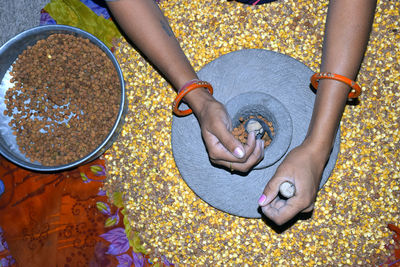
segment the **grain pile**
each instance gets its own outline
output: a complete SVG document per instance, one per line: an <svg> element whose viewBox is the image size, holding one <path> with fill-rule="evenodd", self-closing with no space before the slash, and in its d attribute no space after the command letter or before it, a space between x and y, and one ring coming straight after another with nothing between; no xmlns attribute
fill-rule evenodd
<svg viewBox="0 0 400 267"><path fill-rule="evenodd" d="M53 34L23 51L12 65L11 78L12 87L6 91L5 98L6 109L3 113L12 118L8 125L12 128L21 152L33 162L37 162L47 166L54 166L70 163L85 156L97 148L109 133L115 123L120 105L121 93L117 72L111 61L103 51L87 39L67 34Z"/></svg>
<svg viewBox="0 0 400 267"><path fill-rule="evenodd" d="M106 156L109 174L107 190L124 192L125 204L131 226L139 232L144 243L153 256L166 255L169 260L180 265L195 266L223 266L227 265L254 266L373 266L383 262L388 253L384 246L391 238L386 223L400 223L399 153L400 103L399 1L379 1L369 47L357 81L363 88L359 106L347 106L341 125L342 143L338 161L330 179L319 194L312 219L299 221L282 233L277 233L262 220L241 218L229 215L210 207L195 195L181 178L174 162L171 149L170 136L172 116L171 104L175 95L172 89L160 76L126 41L122 40L116 45L116 55L125 74L130 109L120 138ZM209 62L228 52L248 48L263 48L279 52L293 57L304 63L314 71L319 70L325 18L328 1L280 1L261 6L244 6L234 2L168 0L160 4L187 55L197 70Z"/></svg>

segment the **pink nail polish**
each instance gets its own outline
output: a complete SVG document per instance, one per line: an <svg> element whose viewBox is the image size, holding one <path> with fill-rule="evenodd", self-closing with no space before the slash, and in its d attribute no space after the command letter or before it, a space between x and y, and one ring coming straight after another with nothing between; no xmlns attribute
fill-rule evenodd
<svg viewBox="0 0 400 267"><path fill-rule="evenodd" d="M258 204L261 206L266 203L264 203L266 200L266 196L263 194L262 194L258 201Z"/></svg>
<svg viewBox="0 0 400 267"><path fill-rule="evenodd" d="M236 147L238 148L235 148L234 153L234 155L238 158L242 158L244 156L244 152L240 147Z"/></svg>

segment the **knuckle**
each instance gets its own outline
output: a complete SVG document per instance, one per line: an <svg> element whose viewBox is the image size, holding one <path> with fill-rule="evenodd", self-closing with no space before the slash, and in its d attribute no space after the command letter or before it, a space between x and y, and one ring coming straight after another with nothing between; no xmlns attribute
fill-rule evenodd
<svg viewBox="0 0 400 267"><path fill-rule="evenodd" d="M313 204L313 200L310 198L303 198L303 200L299 202L299 208L302 209L306 209L312 205Z"/></svg>
<svg viewBox="0 0 400 267"><path fill-rule="evenodd" d="M250 167L245 165L241 165L238 167L238 171L243 172L248 172L250 169Z"/></svg>
<svg viewBox="0 0 400 267"><path fill-rule="evenodd" d="M276 224L280 226L284 224L285 222L286 221L280 218L276 218L272 220L276 223Z"/></svg>
<svg viewBox="0 0 400 267"><path fill-rule="evenodd" d="M215 150L211 149L208 151L208 153L209 157L212 162L215 163L217 162L215 162L217 158L217 154Z"/></svg>

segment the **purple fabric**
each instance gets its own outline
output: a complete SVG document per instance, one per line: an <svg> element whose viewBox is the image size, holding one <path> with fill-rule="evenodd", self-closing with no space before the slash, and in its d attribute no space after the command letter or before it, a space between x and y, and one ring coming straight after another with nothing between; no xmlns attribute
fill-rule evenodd
<svg viewBox="0 0 400 267"><path fill-rule="evenodd" d="M105 19L109 19L110 17L110 15L106 7L106 5L105 1L99 0L79 0L83 3L90 8L93 12L99 16L103 16Z"/></svg>
<svg viewBox="0 0 400 267"><path fill-rule="evenodd" d="M2 258L0 258L0 266L2 267L6 267L11 266L16 263L15 259L10 255L9 255ZM3 230L0 226L0 252L2 252L9 249L3 233Z"/></svg>
<svg viewBox="0 0 400 267"><path fill-rule="evenodd" d="M55 20L46 12L41 12L40 19L40 24L39 24L40 26L44 25L48 25L57 24Z"/></svg>
<svg viewBox="0 0 400 267"><path fill-rule="evenodd" d="M105 19L109 19L110 17L110 12L109 14L107 7L106 9L106 4L104 0L79 0L88 7L96 14L105 18ZM57 24L55 20L46 12L44 11L45 12L41 12L40 21L40 25L48 25Z"/></svg>

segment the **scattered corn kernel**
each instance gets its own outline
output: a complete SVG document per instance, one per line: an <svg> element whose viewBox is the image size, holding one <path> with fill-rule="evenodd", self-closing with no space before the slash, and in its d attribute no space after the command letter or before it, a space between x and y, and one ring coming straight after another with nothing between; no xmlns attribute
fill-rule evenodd
<svg viewBox="0 0 400 267"><path fill-rule="evenodd" d="M109 174L106 190L123 192L126 210L131 226L138 231L152 256L168 255L169 260L180 265L195 266L236 265L247 266L335 266L352 265L375 266L382 263L387 257L382 249L390 239L390 233L386 228L387 222L398 223L400 219L399 163L400 93L399 48L400 38L399 1L379 1L368 49L358 79L363 88L359 105L346 107L341 126L342 141L341 149L335 170L325 187L320 191L312 219L298 222L281 234L275 232L261 220L241 218L224 213L209 206L195 195L181 178L174 161L170 141L172 117L171 106L175 93L157 72L123 39L116 44L116 56L120 63L126 79L129 109L121 136L106 155ZM222 55L239 49L258 48L271 50L292 56L317 72L320 64L325 19L328 1L279 1L259 6L245 6L236 2L196 0L192 1L168 0L160 4L185 52L197 71L206 64Z"/></svg>

